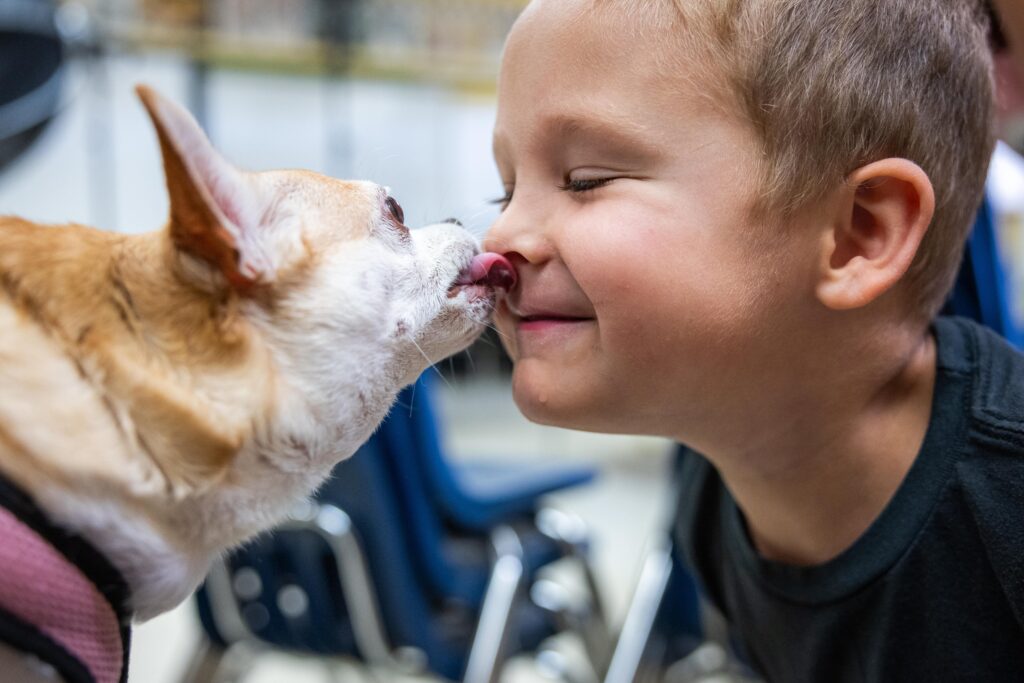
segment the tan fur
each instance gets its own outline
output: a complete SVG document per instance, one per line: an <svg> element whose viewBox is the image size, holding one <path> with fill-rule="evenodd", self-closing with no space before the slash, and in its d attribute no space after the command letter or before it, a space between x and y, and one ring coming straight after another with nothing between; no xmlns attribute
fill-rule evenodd
<svg viewBox="0 0 1024 683"><path fill-rule="evenodd" d="M12 332L3 334L1 366L5 381L0 389L0 411L9 405L46 405L74 390L93 394L101 412L89 411L92 429L105 425L113 437L140 453L172 483L182 481L194 484L217 476L243 440L244 418L254 411L244 400L269 376L268 359L227 306L219 306L175 275L175 253L165 232L140 236L111 235L79 226L39 227L12 218L0 220L0 269L5 297L0 315L13 319ZM60 469L67 474L85 474L97 467L96 462L81 462L82 452L99 451L80 444L65 451L49 448L33 455L40 464L61 458ZM16 434L32 428L31 420L3 420ZM70 436L81 433L81 425L71 422L66 432ZM70 421L83 413L77 406L68 410ZM55 366L50 373L38 372L43 363ZM54 431L50 419L41 431ZM26 350L38 356L27 363ZM105 465L99 468L108 475L113 470Z"/></svg>

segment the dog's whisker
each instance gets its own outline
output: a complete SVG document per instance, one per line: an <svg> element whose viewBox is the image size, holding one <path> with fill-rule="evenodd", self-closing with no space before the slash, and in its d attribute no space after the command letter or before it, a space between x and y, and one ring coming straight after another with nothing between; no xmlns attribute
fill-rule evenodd
<svg viewBox="0 0 1024 683"><path fill-rule="evenodd" d="M479 210L472 214L469 220L474 220L478 218L491 212L492 208L490 205L484 204L480 206Z"/></svg>
<svg viewBox="0 0 1024 683"><path fill-rule="evenodd" d="M495 332L498 336L507 341L511 341L511 338L505 334L493 324L485 324L485 327Z"/></svg>
<svg viewBox="0 0 1024 683"><path fill-rule="evenodd" d="M478 242L484 242L487 238L488 231L490 230L490 224L486 224L477 228L468 228L468 230Z"/></svg>
<svg viewBox="0 0 1024 683"><path fill-rule="evenodd" d="M449 389L455 389L451 384L437 368L435 362L431 360L414 339L409 339L422 356L427 360L429 369L432 369L441 379Z"/></svg>
<svg viewBox="0 0 1024 683"><path fill-rule="evenodd" d="M454 390L454 387L437 367L436 364L430 366L430 369L434 371L446 386L449 390Z"/></svg>
<svg viewBox="0 0 1024 683"><path fill-rule="evenodd" d="M497 349L499 347L495 343L488 339L484 338L480 338L478 341L482 344L487 346L491 348Z"/></svg>
<svg viewBox="0 0 1024 683"><path fill-rule="evenodd" d="M471 224L479 219L484 216L488 215L491 211L491 207L484 207L470 215L467 220L467 224Z"/></svg>

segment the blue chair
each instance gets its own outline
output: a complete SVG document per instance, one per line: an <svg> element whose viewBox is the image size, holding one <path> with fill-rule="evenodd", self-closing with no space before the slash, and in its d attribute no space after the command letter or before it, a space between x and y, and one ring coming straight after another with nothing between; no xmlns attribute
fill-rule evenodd
<svg viewBox="0 0 1024 683"><path fill-rule="evenodd" d="M980 208L975 225L966 243L962 265L949 300L943 310L943 314L967 317L991 328L1019 348L1024 348L1024 332L1015 322L1010 312L1010 294L1008 290L995 228L994 214L990 203L986 200Z"/></svg>
<svg viewBox="0 0 1024 683"><path fill-rule="evenodd" d="M685 564L669 530L655 549L647 556L609 665L605 683L635 683L639 681L660 680L667 667L690 656L707 637L704 613L696 582ZM1011 318L1006 280L998 247L991 205L985 200L979 210L975 225L966 243L962 264L949 299L941 314L968 317L995 330L1020 348L1024 348L1024 335ZM740 662L727 662L722 651L710 652L709 663L695 662L692 669L693 679L731 665L734 678L751 675ZM675 462L677 474L684 448Z"/></svg>
<svg viewBox="0 0 1024 683"><path fill-rule="evenodd" d="M589 482L594 478L593 468L576 466L531 467L480 462L452 464L441 452L442 443L433 409L433 382L426 375L400 396L398 403L381 430L380 437L387 446L403 502L407 506L420 568L435 594L449 600L457 600L472 608L480 608L491 570L486 550L479 542L480 536L500 525L513 525L519 534L528 582L538 569L562 557L567 550L564 545L538 530L534 522L541 496ZM433 552L440 546L442 553Z"/></svg>
<svg viewBox="0 0 1024 683"><path fill-rule="evenodd" d="M466 530L487 530L504 520L534 513L539 496L590 482L596 474L590 466L544 464L540 466L497 464L484 461L473 461L454 464L445 459L442 452L443 437L438 430L439 422L434 415L432 394L434 383L428 374L420 379L410 397L412 403L408 410L408 435L416 447L415 462L427 480L427 487L433 501L452 524ZM391 420L405 417L397 414Z"/></svg>
<svg viewBox="0 0 1024 683"><path fill-rule="evenodd" d="M384 668L426 671L448 679L486 682L494 680L506 655L532 650L556 632L578 625L549 604L541 608L528 598L539 568L565 556L578 560L589 578L583 538L558 531L560 514L540 509L538 495L556 490L555 483L579 485L593 476L581 469L555 469L549 478L533 474L535 496L529 500L525 484L506 471L501 480L521 483L508 494L493 484L463 495L459 509L470 514L473 524L457 528L438 503L441 496L431 485L441 480L451 487L464 480L460 470L446 472L430 407L430 390L425 380L401 393L398 404L378 431L353 457L339 465L312 503L274 533L261 538L214 567L197 597L200 617L209 640L185 677L189 681L216 680L226 649L238 643L278 648L314 656L347 656Z"/></svg>

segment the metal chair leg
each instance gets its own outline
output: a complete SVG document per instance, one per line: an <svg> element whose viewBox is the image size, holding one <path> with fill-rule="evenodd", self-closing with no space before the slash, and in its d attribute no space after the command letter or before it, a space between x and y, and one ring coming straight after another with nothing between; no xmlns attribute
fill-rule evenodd
<svg viewBox="0 0 1024 683"><path fill-rule="evenodd" d="M481 610L476 632L470 652L463 683L497 683L508 637L511 613L517 596L521 590L524 573L523 552L519 538L511 528L503 526L496 529L492 535L492 542L495 553L495 560Z"/></svg>
<svg viewBox="0 0 1024 683"><path fill-rule="evenodd" d="M365 555L350 517L341 509L331 504L311 506L277 527L278 531L298 530L312 532L323 538L332 551L338 570L338 578L345 599L349 606L352 625L359 648L371 665L388 666L402 670L407 664L394 659L393 650L385 631L375 590Z"/></svg>
<svg viewBox="0 0 1024 683"><path fill-rule="evenodd" d="M604 683L635 683L642 674L649 657L649 649L654 622L665 593L672 570L671 546L666 542L651 552L645 560L639 581L616 644Z"/></svg>
<svg viewBox="0 0 1024 683"><path fill-rule="evenodd" d="M192 655L188 667L180 679L180 683L214 683L222 659L225 651L205 638L203 638Z"/></svg>
<svg viewBox="0 0 1024 683"><path fill-rule="evenodd" d="M192 657L189 666L180 679L180 683L239 683L253 667L256 655L251 648L236 644L225 649L203 638Z"/></svg>
<svg viewBox="0 0 1024 683"><path fill-rule="evenodd" d="M577 516L552 508L544 508L538 512L536 519L538 529L545 535L559 543L568 556L573 558L580 568L587 591L589 604L586 614L576 614L570 629L580 634L592 667L599 680L605 675L612 649L612 640L600 591L587 552L589 531L585 523Z"/></svg>

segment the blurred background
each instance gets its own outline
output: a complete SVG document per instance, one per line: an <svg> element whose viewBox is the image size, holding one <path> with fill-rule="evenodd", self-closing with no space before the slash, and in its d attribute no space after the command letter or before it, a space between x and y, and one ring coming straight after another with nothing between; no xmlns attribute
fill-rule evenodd
<svg viewBox="0 0 1024 683"><path fill-rule="evenodd" d="M62 64L51 46L26 38L5 47L3 98L9 101L40 85L50 108L3 109L4 129L35 127L34 117L53 120L44 139L2 174L1 209L53 221L79 220L121 232L160 228L166 212L156 140L131 89L135 83L146 82L190 108L217 146L238 165L250 169L301 167L341 177L374 179L388 184L403 204L412 225L454 215L481 233L495 214L487 200L502 193L489 154L495 76L503 37L524 3L519 0L96 0L59 5L55 23L65 39ZM45 14L33 16L32 8L51 3L4 0L0 5L9 22L45 22Z"/></svg>
<svg viewBox="0 0 1024 683"><path fill-rule="evenodd" d="M497 212L491 200L503 194L489 151L495 108L495 81L504 37L526 0L82 0L75 2L0 0L0 212L43 222L79 222L114 231L136 232L160 229L168 210L157 141L132 86L145 82L191 109L217 147L243 169L305 168L337 177L367 179L389 186L413 226L457 216L474 233L482 236ZM433 387L441 447L454 467L482 459L517 467L555 464L587 468L597 475L591 483L545 492L542 504L576 516L588 527L588 553L610 632L619 632L672 514L672 445L657 439L584 434L530 425L515 410L508 387L509 363L490 333L469 351L437 366ZM1024 165L1011 146L999 145L989 186L1013 325L1024 330ZM205 638L193 602L138 628L133 643L132 681L159 683L181 680ZM359 657L303 658L275 647L259 647L245 655L253 660L235 680L298 683L329 680L431 680L436 675L410 664L407 673L368 671L354 664ZM580 680L552 654L542 661L529 651L515 658L497 675L503 681ZM243 615L253 630L267 622L257 609ZM251 592L241 580L234 583L238 601ZM581 657L578 644L567 643L563 655ZM713 656L703 669L723 668Z"/></svg>

